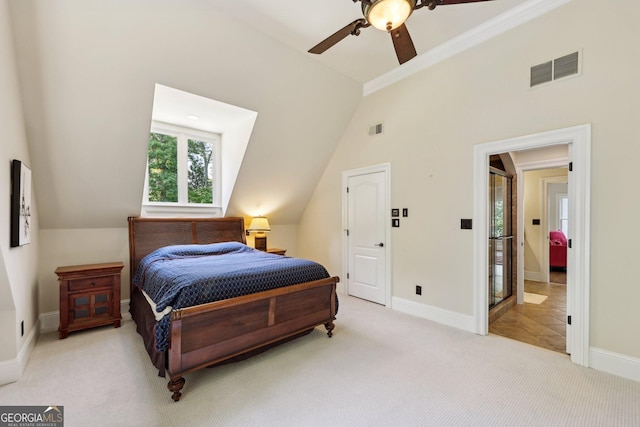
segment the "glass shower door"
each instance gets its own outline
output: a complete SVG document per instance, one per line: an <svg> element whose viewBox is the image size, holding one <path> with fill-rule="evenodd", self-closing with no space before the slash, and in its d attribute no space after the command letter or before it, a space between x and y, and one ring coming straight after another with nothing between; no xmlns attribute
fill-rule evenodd
<svg viewBox="0 0 640 427"><path fill-rule="evenodd" d="M511 224L511 178L503 175L499 172L491 171L489 182L490 204L489 202L490 214L489 253L489 308L493 307L512 295L512 244L513 238Z"/></svg>

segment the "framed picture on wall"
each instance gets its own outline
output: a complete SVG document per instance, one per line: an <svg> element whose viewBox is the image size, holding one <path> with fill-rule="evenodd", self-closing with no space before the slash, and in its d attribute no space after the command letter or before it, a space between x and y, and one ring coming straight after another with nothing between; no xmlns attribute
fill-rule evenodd
<svg viewBox="0 0 640 427"><path fill-rule="evenodd" d="M13 160L11 174L12 178L11 191L11 222L10 243L11 247L21 246L31 242L31 170L19 160Z"/></svg>

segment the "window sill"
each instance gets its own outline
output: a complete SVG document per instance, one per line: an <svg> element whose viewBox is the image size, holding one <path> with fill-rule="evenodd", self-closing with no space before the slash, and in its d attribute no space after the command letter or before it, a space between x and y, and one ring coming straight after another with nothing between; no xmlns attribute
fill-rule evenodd
<svg viewBox="0 0 640 427"><path fill-rule="evenodd" d="M141 210L141 216L144 217L222 217L223 215L222 208L220 207L209 205L187 205L165 204L143 204Z"/></svg>

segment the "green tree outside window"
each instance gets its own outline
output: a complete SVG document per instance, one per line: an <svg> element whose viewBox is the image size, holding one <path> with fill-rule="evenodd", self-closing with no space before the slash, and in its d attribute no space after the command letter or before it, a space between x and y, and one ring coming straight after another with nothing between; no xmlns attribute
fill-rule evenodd
<svg viewBox="0 0 640 427"><path fill-rule="evenodd" d="M178 202L178 182L177 147L177 137L157 133L151 133L149 138L148 157L149 194L148 198L150 202Z"/></svg>
<svg viewBox="0 0 640 427"><path fill-rule="evenodd" d="M188 171L188 203L194 203L211 204L213 199L212 187L213 145L206 142L188 139L188 160L189 164Z"/></svg>

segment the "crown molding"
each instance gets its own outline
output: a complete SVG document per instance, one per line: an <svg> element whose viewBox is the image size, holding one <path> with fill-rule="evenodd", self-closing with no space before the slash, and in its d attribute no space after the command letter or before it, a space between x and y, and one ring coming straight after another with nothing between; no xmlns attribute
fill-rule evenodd
<svg viewBox="0 0 640 427"><path fill-rule="evenodd" d="M367 96L438 63L512 29L544 14L571 1L572 0L529 0L440 45L422 54L392 70L368 82L363 85L363 96Z"/></svg>

